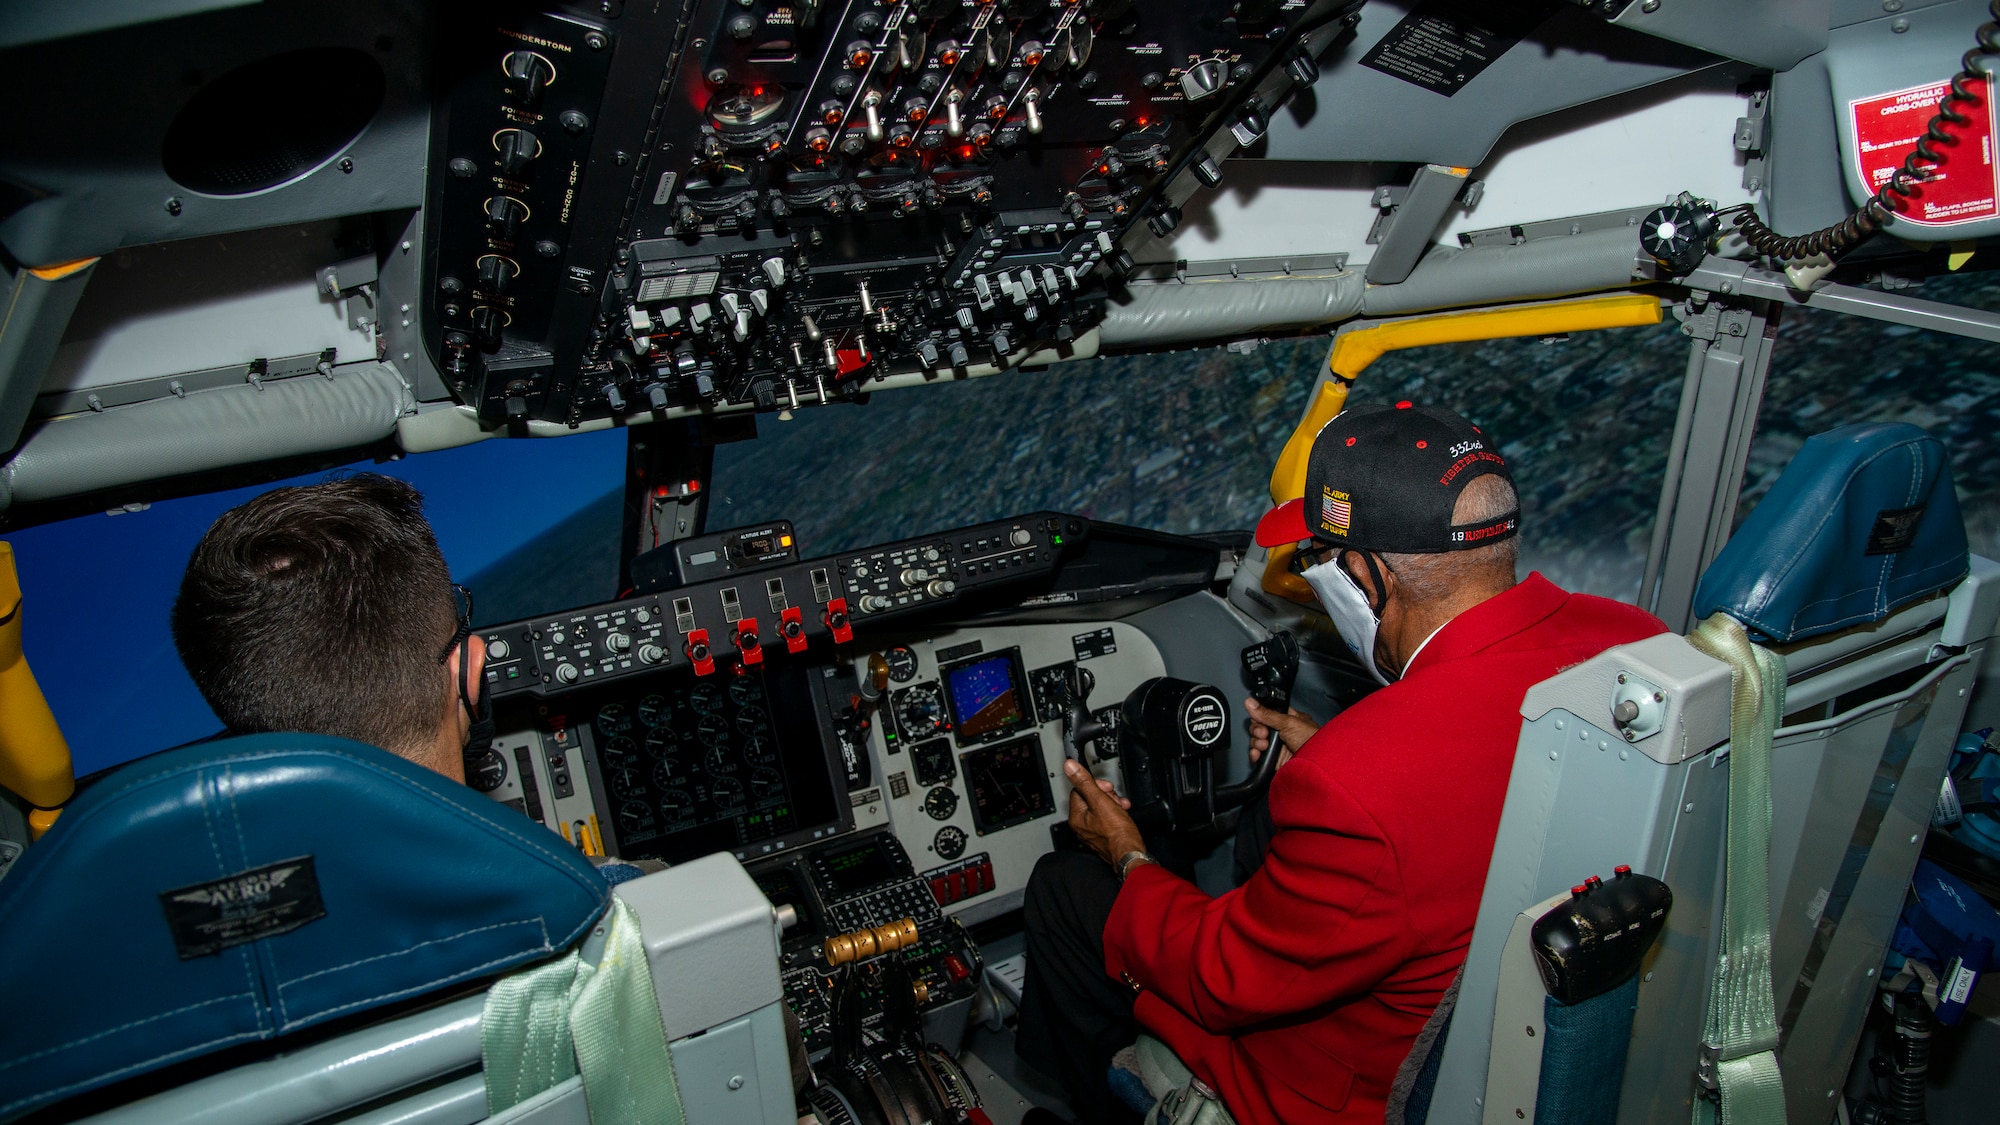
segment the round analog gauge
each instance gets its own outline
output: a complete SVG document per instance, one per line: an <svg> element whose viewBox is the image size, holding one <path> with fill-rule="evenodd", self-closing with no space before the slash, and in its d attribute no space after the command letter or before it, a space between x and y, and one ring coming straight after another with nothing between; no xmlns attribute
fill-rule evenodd
<svg viewBox="0 0 2000 1125"><path fill-rule="evenodd" d="M941 858L947 860L955 860L964 853L968 840L964 830L955 826L946 825L938 830L933 841L933 851Z"/></svg>
<svg viewBox="0 0 2000 1125"><path fill-rule="evenodd" d="M717 805L730 806L740 805L744 799L744 787L742 782L734 778L723 777L713 780L709 788L710 797Z"/></svg>
<svg viewBox="0 0 2000 1125"><path fill-rule="evenodd" d="M946 720L945 707L938 688L935 684L922 684L901 691L896 702L896 715L904 734L913 739L928 737L944 728Z"/></svg>
<svg viewBox="0 0 2000 1125"><path fill-rule="evenodd" d="M666 726L671 717L671 706L665 696L654 692L641 699L637 706L637 714L640 721L649 728L657 728Z"/></svg>
<svg viewBox="0 0 2000 1125"><path fill-rule="evenodd" d="M727 741L730 737L730 725L724 717L718 714L704 714L698 722L696 731L697 737L703 744L713 746Z"/></svg>
<svg viewBox="0 0 2000 1125"><path fill-rule="evenodd" d="M907 683L914 679L918 673L918 661L915 652L906 646L898 646L888 650L884 655L889 668L890 679L898 683Z"/></svg>
<svg viewBox="0 0 2000 1125"><path fill-rule="evenodd" d="M688 774L684 766L673 759L669 758L656 764L652 772L652 777L655 784L663 789L669 789L682 784L688 780Z"/></svg>
<svg viewBox="0 0 2000 1125"><path fill-rule="evenodd" d="M923 801L923 810L935 820L948 820L955 812L958 806L958 796L952 788L940 786L930 790Z"/></svg>
<svg viewBox="0 0 2000 1125"><path fill-rule="evenodd" d="M506 759L499 753L489 748L473 754L466 755L464 759L464 771L466 783L478 792L492 792L505 784L508 774Z"/></svg>
<svg viewBox="0 0 2000 1125"><path fill-rule="evenodd" d="M743 706L736 715L735 722L738 728L747 733L769 727L769 717L764 707L754 703Z"/></svg>
<svg viewBox="0 0 2000 1125"><path fill-rule="evenodd" d="M754 762L769 761L772 757L772 748L768 739L761 734L745 735L740 747L745 758Z"/></svg>
<svg viewBox="0 0 2000 1125"><path fill-rule="evenodd" d="M723 698L723 690L713 683L696 685L689 694L689 703L694 709L704 714L716 711L721 706Z"/></svg>
<svg viewBox="0 0 2000 1125"><path fill-rule="evenodd" d="M637 753L638 746L632 738L622 735L607 738L600 750L604 756L612 758L621 758Z"/></svg>
<svg viewBox="0 0 2000 1125"><path fill-rule="evenodd" d="M736 757L727 747L718 746L709 749L703 760L704 767L711 773L716 774L734 773L739 769L739 763Z"/></svg>
<svg viewBox="0 0 2000 1125"><path fill-rule="evenodd" d="M782 777L779 771L766 767L753 768L749 776L749 783L753 794L760 798L768 797L776 794L782 789Z"/></svg>
<svg viewBox="0 0 2000 1125"><path fill-rule="evenodd" d="M672 754L678 749L678 741L670 728L660 728L647 733L645 744L648 753L656 757L664 757Z"/></svg>
<svg viewBox="0 0 2000 1125"><path fill-rule="evenodd" d="M627 834L637 833L649 827L653 818L653 810L642 801L628 800L621 804L618 815L621 828Z"/></svg>
<svg viewBox="0 0 2000 1125"><path fill-rule="evenodd" d="M661 817L670 822L684 820L692 816L697 808L694 799L689 793L679 790L667 790L661 794L658 804Z"/></svg>
<svg viewBox="0 0 2000 1125"><path fill-rule="evenodd" d="M740 708L746 708L761 701L764 696L761 680L754 676L739 676L730 682L728 692L730 699Z"/></svg>
<svg viewBox="0 0 2000 1125"><path fill-rule="evenodd" d="M595 724L598 732L607 738L628 734L632 730L633 721L631 712L625 705L618 703L610 703L603 706L596 715Z"/></svg>
<svg viewBox="0 0 2000 1125"><path fill-rule="evenodd" d="M642 786L642 776L638 769L622 766L606 770L606 779L614 794L622 798L632 796Z"/></svg>

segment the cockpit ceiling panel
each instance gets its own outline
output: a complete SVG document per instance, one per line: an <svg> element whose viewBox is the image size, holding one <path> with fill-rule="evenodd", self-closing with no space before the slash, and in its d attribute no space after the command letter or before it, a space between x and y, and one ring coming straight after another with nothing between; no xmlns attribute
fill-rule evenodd
<svg viewBox="0 0 2000 1125"><path fill-rule="evenodd" d="M1565 218L1604 209L1657 206L1671 189L1691 191L1724 205L1753 200L1732 138L1736 121L1749 110L1734 77L1721 68L1713 68L1514 126L1471 175L1482 183L1476 207L1451 207L1433 241L1457 246L1460 233ZM1379 214L1374 196L1379 186L1407 181L1409 170L1392 165L1284 160L1235 160L1219 190L1199 193L1187 204L1187 219L1168 240L1150 240L1132 251L1139 262L1237 262L1242 272L1256 272L1245 260L1292 261L1297 271L1310 268L1314 255L1345 254L1350 268L1366 264L1377 248L1368 238Z"/></svg>
<svg viewBox="0 0 2000 1125"><path fill-rule="evenodd" d="M1363 7L1355 38L1323 59L1320 78L1312 93L1273 118L1265 155L1271 159L1418 162L1470 167L1484 161L1494 144L1515 123L1724 63L1714 55L1619 28L1571 5L1565 5L1449 95L1360 63L1410 15L1410 5L1373 0Z"/></svg>
<svg viewBox="0 0 2000 1125"><path fill-rule="evenodd" d="M17 186L30 202L0 219L0 245L15 260L33 266L97 256L119 248L417 206L422 204L430 107L432 5L356 0L352 3L256 4L164 19L0 51L0 103L25 108L0 116L0 181ZM350 142L329 153L316 151L280 185L242 195L204 195L172 179L161 161L167 138L178 116L206 88L225 83L230 72L302 48L344 48L379 65L383 84L379 108ZM274 156L308 136L324 137L331 124L351 125L352 107L305 100L339 121L297 121L296 128L246 129L221 156L252 160L268 148ZM138 7L139 5L11 5L0 32L18 24L12 9ZM157 4L171 15L217 4Z"/></svg>

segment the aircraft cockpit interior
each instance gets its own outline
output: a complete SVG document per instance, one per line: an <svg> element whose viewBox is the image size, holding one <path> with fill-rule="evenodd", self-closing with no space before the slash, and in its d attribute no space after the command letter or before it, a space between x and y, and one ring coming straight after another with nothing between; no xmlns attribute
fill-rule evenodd
<svg viewBox="0 0 2000 1125"><path fill-rule="evenodd" d="M2000 388L2000 126L2000 0L173 0L13 3L0 14L0 778L0 1123L131 1125L1048 1125L1762 1123L1888 1125L1991 1120L2000 1030L2000 776Z"/></svg>

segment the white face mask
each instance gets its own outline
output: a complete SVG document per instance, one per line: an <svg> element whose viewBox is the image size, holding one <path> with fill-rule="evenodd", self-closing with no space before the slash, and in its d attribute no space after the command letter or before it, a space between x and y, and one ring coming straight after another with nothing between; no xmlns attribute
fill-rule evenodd
<svg viewBox="0 0 2000 1125"><path fill-rule="evenodd" d="M1339 634L1360 663L1377 682L1386 686L1389 682L1378 666L1374 652L1380 621L1369 605L1366 595L1343 566L1337 553L1335 558L1306 568L1300 572L1332 620Z"/></svg>

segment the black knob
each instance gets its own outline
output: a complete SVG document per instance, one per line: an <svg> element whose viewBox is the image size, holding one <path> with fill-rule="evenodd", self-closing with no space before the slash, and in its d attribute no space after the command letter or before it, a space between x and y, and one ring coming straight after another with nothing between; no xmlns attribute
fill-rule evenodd
<svg viewBox="0 0 2000 1125"><path fill-rule="evenodd" d="M488 255L479 261L478 280L479 286L485 291L496 296L504 294L519 272L518 268L512 261L498 255Z"/></svg>
<svg viewBox="0 0 2000 1125"><path fill-rule="evenodd" d="M487 202L486 213L489 232L496 241L512 243L518 234L520 225L527 215L527 210L522 201L500 194Z"/></svg>
<svg viewBox="0 0 2000 1125"><path fill-rule="evenodd" d="M476 339L482 350L491 351L497 349L501 342L501 335L505 322L505 316L500 310L491 306L481 305L472 310L471 319Z"/></svg>
<svg viewBox="0 0 2000 1125"><path fill-rule="evenodd" d="M756 632L739 632L734 635L735 643L740 650L747 653L757 651L760 647L760 638Z"/></svg>
<svg viewBox="0 0 2000 1125"><path fill-rule="evenodd" d="M787 620L783 626L784 635L790 638L797 638L803 634L803 626L801 621L797 620Z"/></svg>
<svg viewBox="0 0 2000 1125"><path fill-rule="evenodd" d="M1672 274L1684 274L1698 266L1707 254L1709 240L1715 236L1717 225L1713 212L1704 207L1675 203L1656 209L1641 221L1639 228L1641 247Z"/></svg>
<svg viewBox="0 0 2000 1125"><path fill-rule="evenodd" d="M502 174L514 179L525 179L530 176L535 162L541 151L540 141L530 132L523 129L508 129L500 132L494 140L499 153L499 166Z"/></svg>
<svg viewBox="0 0 2000 1125"><path fill-rule="evenodd" d="M525 396L516 395L508 397L505 401L505 414L508 421L514 422L526 421L528 411Z"/></svg>
<svg viewBox="0 0 2000 1125"><path fill-rule="evenodd" d="M532 107L540 103L544 89L554 77L554 69L547 59L532 51L516 50L504 57L502 65L508 97L518 105Z"/></svg>
<svg viewBox="0 0 2000 1125"><path fill-rule="evenodd" d="M1305 49L1299 49L1286 64L1286 72L1300 87L1310 87L1317 83L1320 72L1317 63Z"/></svg>
<svg viewBox="0 0 2000 1125"><path fill-rule="evenodd" d="M727 20L726 29L731 38L741 41L747 41L756 33L757 22L754 17L746 13L740 13Z"/></svg>
<svg viewBox="0 0 2000 1125"><path fill-rule="evenodd" d="M697 642L689 645L687 649L690 659L695 662L701 662L709 659L710 653L709 646L705 643Z"/></svg>

